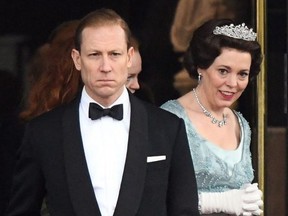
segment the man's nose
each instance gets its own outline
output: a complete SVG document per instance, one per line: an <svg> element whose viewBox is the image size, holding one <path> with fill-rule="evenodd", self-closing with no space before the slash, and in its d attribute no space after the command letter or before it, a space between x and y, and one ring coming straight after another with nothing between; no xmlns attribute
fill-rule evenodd
<svg viewBox="0 0 288 216"><path fill-rule="evenodd" d="M108 57L109 56L103 56L102 58L101 65L100 67L101 71L105 72L109 72L113 69L111 69L110 61Z"/></svg>
<svg viewBox="0 0 288 216"><path fill-rule="evenodd" d="M131 85L131 89L132 87L135 91L136 90L140 89L140 86L137 78L136 78L132 80Z"/></svg>

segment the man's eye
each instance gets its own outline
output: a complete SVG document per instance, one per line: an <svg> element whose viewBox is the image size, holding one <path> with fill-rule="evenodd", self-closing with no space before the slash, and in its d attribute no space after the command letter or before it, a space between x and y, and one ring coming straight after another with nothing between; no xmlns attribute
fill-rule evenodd
<svg viewBox="0 0 288 216"><path fill-rule="evenodd" d="M89 54L89 56L99 56L101 54L97 53L93 53Z"/></svg>
<svg viewBox="0 0 288 216"><path fill-rule="evenodd" d="M115 56L120 56L121 54L116 52L114 53L113 53L110 55L117 57Z"/></svg>

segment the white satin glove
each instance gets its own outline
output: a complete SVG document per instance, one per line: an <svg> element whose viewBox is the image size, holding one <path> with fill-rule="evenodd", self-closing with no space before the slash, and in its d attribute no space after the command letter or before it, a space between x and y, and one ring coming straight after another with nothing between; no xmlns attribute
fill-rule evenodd
<svg viewBox="0 0 288 216"><path fill-rule="evenodd" d="M248 184L244 185L241 189L235 189L224 192L206 193L199 193L199 209L202 214L219 213L221 212L229 214L237 215L237 216L241 215L246 216L259 215L263 212L261 208L263 204L262 197L262 191L258 187L258 183Z"/></svg>

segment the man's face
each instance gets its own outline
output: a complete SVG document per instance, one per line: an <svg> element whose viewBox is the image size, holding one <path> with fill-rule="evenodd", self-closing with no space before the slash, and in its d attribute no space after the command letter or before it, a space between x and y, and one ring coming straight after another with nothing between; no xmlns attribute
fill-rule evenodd
<svg viewBox="0 0 288 216"><path fill-rule="evenodd" d="M90 97L105 106L111 105L121 94L123 92L128 75L128 69L131 65L131 61L134 51L131 47L127 52L127 43L124 30L119 25L103 25L105 26L86 27L82 33L81 53L73 48L72 57L76 68L81 71L82 79L85 85L85 88Z"/></svg>
<svg viewBox="0 0 288 216"><path fill-rule="evenodd" d="M133 93L140 88L140 86L138 80L138 76L142 69L142 63L141 56L139 52L140 51L135 51L133 56L132 59L132 64L130 68L128 70L128 78L126 83L126 87Z"/></svg>

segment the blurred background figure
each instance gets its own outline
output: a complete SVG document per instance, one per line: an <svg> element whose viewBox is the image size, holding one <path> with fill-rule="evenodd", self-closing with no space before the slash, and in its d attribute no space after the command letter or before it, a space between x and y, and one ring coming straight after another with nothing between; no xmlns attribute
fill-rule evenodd
<svg viewBox="0 0 288 216"><path fill-rule="evenodd" d="M207 21L214 18L215 19L225 18L233 19L237 23L241 21L246 23L251 20L245 20L248 16L243 16L247 13L247 9L246 5L248 5L246 0L242 1L234 0L204 0L206 1L198 0L179 0L176 10L173 23L171 29L170 35L174 50L177 52L184 52L188 47L194 31L201 25Z"/></svg>
<svg viewBox="0 0 288 216"><path fill-rule="evenodd" d="M130 92L134 93L137 97L154 104L155 100L154 95L150 87L143 81L139 79L139 76L142 70L142 58L140 52L140 44L138 40L135 36L131 36L131 45L134 49L134 54L132 58L132 64L130 68L128 70L128 77L127 81L126 86L130 91Z"/></svg>
<svg viewBox="0 0 288 216"><path fill-rule="evenodd" d="M135 93L135 91L140 89L140 85L139 83L138 76L142 70L142 60L139 49L139 43L137 39L133 36L131 38L131 45L134 49L134 54L132 58L132 64L130 68L128 70L128 77L127 81L126 86L130 91L130 92Z"/></svg>
<svg viewBox="0 0 288 216"><path fill-rule="evenodd" d="M67 103L74 99L79 89L82 89L82 83L79 71L75 69L71 56L71 51L74 46L74 34L79 21L77 20L70 21L66 21L55 28L52 32L46 43L39 47L32 59L28 67L26 91L27 96L25 101L25 105L24 109L21 113L21 118L26 121L31 119L58 106L58 105Z"/></svg>

